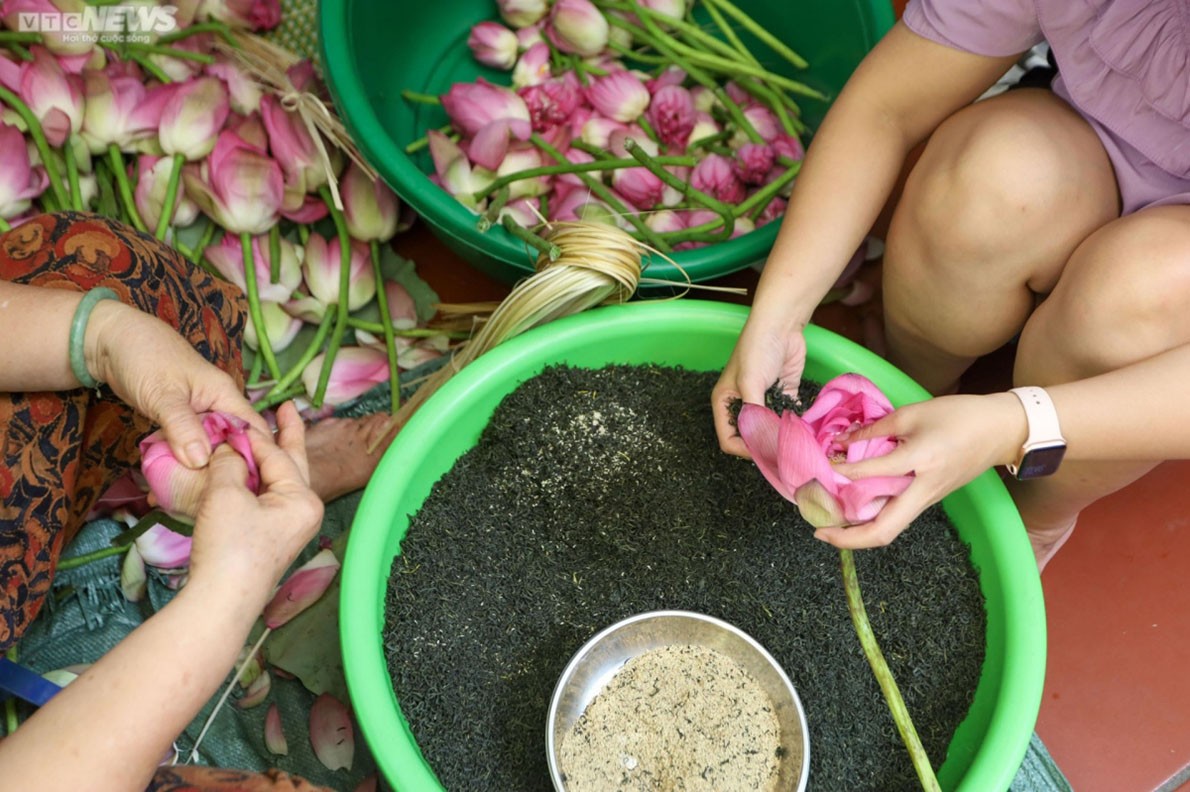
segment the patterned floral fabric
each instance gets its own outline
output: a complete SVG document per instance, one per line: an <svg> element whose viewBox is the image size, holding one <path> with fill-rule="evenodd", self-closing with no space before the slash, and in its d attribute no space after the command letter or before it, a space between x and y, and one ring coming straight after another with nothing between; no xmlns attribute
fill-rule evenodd
<svg viewBox="0 0 1190 792"><path fill-rule="evenodd" d="M79 389L65 392L0 394L0 653L15 644L42 607L63 547L76 535L93 504L117 478L139 461L137 442L154 427L103 387L98 391ZM217 280L185 261L175 250L126 226L96 215L66 212L39 216L0 236L0 278L16 283L81 292L101 285L113 289L122 301L156 316L177 329L207 359L232 374L242 384L241 342L247 310L237 287ZM151 789L157 792L180 790L309 792L320 788L278 772L264 775L194 767L161 769ZM65 357L68 338L61 339Z"/></svg>

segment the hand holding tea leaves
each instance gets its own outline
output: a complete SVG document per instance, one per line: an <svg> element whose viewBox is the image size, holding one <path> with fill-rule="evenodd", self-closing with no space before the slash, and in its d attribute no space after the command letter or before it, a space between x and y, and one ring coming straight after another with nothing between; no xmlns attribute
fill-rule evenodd
<svg viewBox="0 0 1190 792"><path fill-rule="evenodd" d="M849 477L835 467L838 462L858 463L888 455L898 446L896 440L875 430L859 435L859 430L873 425L894 411L890 401L869 379L857 374L844 374L826 383L811 406L800 416L788 409L779 415L760 404L743 404L737 423L742 440L764 476L782 496L794 503L805 520L820 531L844 531L877 518L886 504L909 488L913 475ZM862 600L852 550L843 547L840 552L844 586L852 619L862 646L925 790L939 790L935 775L892 674L875 639Z"/></svg>

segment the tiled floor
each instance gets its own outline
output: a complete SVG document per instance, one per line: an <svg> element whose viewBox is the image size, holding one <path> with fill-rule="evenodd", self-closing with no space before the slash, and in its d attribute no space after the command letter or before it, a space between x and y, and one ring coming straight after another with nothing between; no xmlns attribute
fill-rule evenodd
<svg viewBox="0 0 1190 792"><path fill-rule="evenodd" d="M1167 792L1190 787L1190 675L1185 668L1190 657L1190 589L1184 569L1190 567L1190 462L1166 463L1129 488L1103 499L1085 512L1074 535L1043 575L1049 630L1047 681L1037 731L1077 792ZM418 263L418 270L448 303L501 299L508 288L469 267L444 248L422 226L398 238L398 250ZM863 320L855 311L836 305L820 309L815 321L862 343ZM1002 354L985 361L969 385L970 390L997 389L1004 378L1006 360ZM754 286L756 274L749 271L724 279L731 285Z"/></svg>

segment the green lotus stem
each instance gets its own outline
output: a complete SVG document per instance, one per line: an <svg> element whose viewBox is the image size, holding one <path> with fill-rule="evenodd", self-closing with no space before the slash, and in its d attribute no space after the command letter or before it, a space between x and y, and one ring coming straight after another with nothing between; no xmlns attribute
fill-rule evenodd
<svg viewBox="0 0 1190 792"><path fill-rule="evenodd" d="M486 209L476 222L476 229L482 233L485 233L500 219L501 213L510 198L510 190L506 185L497 190Z"/></svg>
<svg viewBox="0 0 1190 792"><path fill-rule="evenodd" d="M41 34L34 32L12 31L0 31L0 43L23 43L34 44L39 43L43 40Z"/></svg>
<svg viewBox="0 0 1190 792"><path fill-rule="evenodd" d="M281 272L281 247L280 228L279 224L275 224L270 228L269 235L270 277L270 283L274 284L279 283Z"/></svg>
<svg viewBox="0 0 1190 792"><path fill-rule="evenodd" d="M557 260L561 255L561 249L557 246L528 229L521 226L509 215L505 215L502 219L502 225L509 233L547 256L551 262Z"/></svg>
<svg viewBox="0 0 1190 792"><path fill-rule="evenodd" d="M702 205L722 217L722 232L721 239L729 239L734 229L735 217L730 207L707 193L696 189L689 183L679 179L660 165L631 138L626 138L624 145L631 156L667 185L681 193L685 197Z"/></svg>
<svg viewBox="0 0 1190 792"><path fill-rule="evenodd" d="M274 394L271 392L252 404L253 408L259 412L276 406L284 402L300 396L304 393L304 384L298 383L281 392Z"/></svg>
<svg viewBox="0 0 1190 792"><path fill-rule="evenodd" d="M166 192L162 207L162 213L158 221L155 235L158 240L163 240L172 220L177 201L179 184L182 168L185 159L182 154L173 154L172 164Z"/></svg>
<svg viewBox="0 0 1190 792"><path fill-rule="evenodd" d="M723 131L692 141L688 144L688 148L698 148L709 147L726 140L733 136L732 130L723 130Z"/></svg>
<svg viewBox="0 0 1190 792"><path fill-rule="evenodd" d="M705 68L731 76L751 76L792 92L818 99L827 99L824 94L802 83L745 62L729 59L699 50L676 41L673 46L692 62L697 62Z"/></svg>
<svg viewBox="0 0 1190 792"><path fill-rule="evenodd" d="M230 30L224 23L215 21L206 21L208 22L197 23L161 36L157 40L157 44L166 45L175 43L191 36L206 33L214 33L218 35L230 44L238 47L238 44Z"/></svg>
<svg viewBox="0 0 1190 792"><path fill-rule="evenodd" d="M914 726L896 682L878 645L866 613L856 571L853 551L841 548L840 555L843 580L849 611L863 650L887 702L894 721L905 744L922 787L927 792L941 792L931 764Z"/></svg>
<svg viewBox="0 0 1190 792"><path fill-rule="evenodd" d="M207 65L216 63L215 57L210 54L155 44L135 42L126 42L125 46L131 51L159 55L198 62Z"/></svg>
<svg viewBox="0 0 1190 792"><path fill-rule="evenodd" d="M644 223L635 211L631 210L610 192L604 184L583 172L575 173L588 189L611 207L613 211L630 223L647 242L662 253L672 252L672 248ZM566 158L537 133L532 133L530 140L559 163L567 162Z"/></svg>
<svg viewBox="0 0 1190 792"><path fill-rule="evenodd" d="M31 51L23 45L18 43L11 43L6 47L17 56L21 60L27 62L32 62L34 57Z"/></svg>
<svg viewBox="0 0 1190 792"><path fill-rule="evenodd" d="M428 136L423 136L407 145L404 150L406 154L413 154L427 147L429 143L429 139Z"/></svg>
<svg viewBox="0 0 1190 792"><path fill-rule="evenodd" d="M167 74L144 53L130 52L127 57L135 62L151 76L164 84L169 84L174 82Z"/></svg>
<svg viewBox="0 0 1190 792"><path fill-rule="evenodd" d="M760 65L756 58L738 36L733 28L714 4L704 2L702 6L723 35L725 39L738 54L754 64Z"/></svg>
<svg viewBox="0 0 1190 792"><path fill-rule="evenodd" d="M642 63L663 66L667 66L673 64L670 60L662 56L641 52L625 46L613 41L609 41L608 47L619 54L623 56Z"/></svg>
<svg viewBox="0 0 1190 792"><path fill-rule="evenodd" d="M392 324L391 320L381 322L384 340L389 363L389 377L391 394L390 399L391 414L395 415L400 407L400 390L398 361ZM378 240L373 239L370 243L371 258L376 280L376 299L381 317L386 318L390 316L381 263L381 254Z"/></svg>
<svg viewBox="0 0 1190 792"><path fill-rule="evenodd" d="M19 719L16 707L16 697L9 697L5 702L5 736L11 736L19 726ZM14 644L8 650L5 656L11 661L15 663L19 661L19 644Z"/></svg>
<svg viewBox="0 0 1190 792"><path fill-rule="evenodd" d="M147 233L147 228L136 207L131 186L128 177L122 153L117 145L112 143L107 150L121 200L131 222L137 230Z"/></svg>
<svg viewBox="0 0 1190 792"><path fill-rule="evenodd" d="M49 178L49 186L52 194L60 207L64 207L70 205L64 192L56 161L52 158L52 151L46 139L40 122L25 103L15 94L4 87L0 87L0 100L11 107L21 117L34 141L43 165Z"/></svg>
<svg viewBox="0 0 1190 792"><path fill-rule="evenodd" d="M243 231L240 237L242 250L246 288L250 317L256 331L258 346L258 353L263 357L270 376L276 379L280 378L281 373L268 337L260 302L251 235Z"/></svg>
<svg viewBox="0 0 1190 792"><path fill-rule="evenodd" d="M259 381L263 366L263 356L257 353L253 358L246 382L245 388L256 389L263 386Z"/></svg>
<svg viewBox="0 0 1190 792"><path fill-rule="evenodd" d="M660 139L650 123L644 115L637 118L637 124L650 140L660 143Z"/></svg>
<svg viewBox="0 0 1190 792"><path fill-rule="evenodd" d="M298 227L299 240L302 246L305 247L309 240L310 232L309 226L301 223Z"/></svg>
<svg viewBox="0 0 1190 792"><path fill-rule="evenodd" d="M276 380L265 398L275 397L285 392L298 380L305 369L321 350L334 323L335 315L328 310L323 317L313 338L294 365L281 377Z"/></svg>
<svg viewBox="0 0 1190 792"><path fill-rule="evenodd" d="M401 91L401 96L408 101L416 103L435 105L440 105L441 101L439 97L434 95L417 92L407 89Z"/></svg>
<svg viewBox="0 0 1190 792"><path fill-rule="evenodd" d="M97 212L102 215L113 217L119 216L119 206L111 182L110 170L104 160L99 160L94 163L98 189Z"/></svg>
<svg viewBox="0 0 1190 792"><path fill-rule="evenodd" d="M399 329L390 324L394 337L401 338L430 338L438 336L445 336L453 340L465 340L471 336L469 332L444 331L431 328L419 328ZM359 329L374 334L382 334L384 330L383 322L378 322L349 317L348 326L354 329Z"/></svg>
<svg viewBox="0 0 1190 792"><path fill-rule="evenodd" d="M562 163L555 165L546 165L509 173L494 180L472 196L476 201L480 201L492 193L516 181L543 176L613 170L626 167L634 167L639 164L634 160L626 158L609 158L603 150L595 149L603 159L585 163L570 163L561 153ZM659 164L693 167L697 162L695 158L687 156L656 157ZM590 153L589 149L578 146L579 140L572 145Z"/></svg>
<svg viewBox="0 0 1190 792"><path fill-rule="evenodd" d="M759 81L755 80L740 80L736 82L744 90L759 99L767 106L771 108L781 124L784 131L791 136L797 136L798 130L789 114L786 101L781 98L781 92L772 90Z"/></svg>
<svg viewBox="0 0 1190 792"><path fill-rule="evenodd" d="M742 216L760 206L766 205L786 186L795 179L800 171L801 161L787 163L787 169L778 177L755 192L735 207L734 211L737 217Z"/></svg>
<svg viewBox="0 0 1190 792"><path fill-rule="evenodd" d="M340 348L347 325L348 313L348 296L350 285L351 240L342 211L336 207L328 187L324 185L320 190L320 194L327 206L337 231L340 243L341 257L339 292L334 324L315 392L312 396L311 402L314 407L320 407L324 399L335 356Z"/></svg>
<svg viewBox="0 0 1190 792"><path fill-rule="evenodd" d="M193 261L197 264L201 265L205 255L206 248L210 246L214 240L215 235L219 230L217 224L212 221L208 220L206 225L200 238L194 249L194 256Z"/></svg>
<svg viewBox="0 0 1190 792"><path fill-rule="evenodd" d="M799 69L806 69L808 64L803 58L766 29L728 0L704 0L704 5L713 5L740 23L743 28Z"/></svg>
<svg viewBox="0 0 1190 792"><path fill-rule="evenodd" d="M101 559L122 554L127 551L129 544L107 547L67 559L61 560L56 567L58 572L71 569L77 568Z"/></svg>
<svg viewBox="0 0 1190 792"><path fill-rule="evenodd" d="M78 165L72 149L72 145L68 142L62 152L67 172L70 206L75 211L83 211Z"/></svg>

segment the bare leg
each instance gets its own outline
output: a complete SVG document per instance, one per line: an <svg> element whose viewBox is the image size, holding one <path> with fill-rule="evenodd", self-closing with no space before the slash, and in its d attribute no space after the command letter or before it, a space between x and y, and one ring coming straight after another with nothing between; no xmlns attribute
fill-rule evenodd
<svg viewBox="0 0 1190 792"><path fill-rule="evenodd" d="M1146 209L1108 224L1077 247L1053 293L1037 308L1022 332L1014 372L1015 383L1045 385L1081 379L1124 366L1190 342L1190 313L1186 309L1190 287L1190 206L1170 206ZM1040 560L1046 560L1064 540L1083 507L1141 477L1161 460L1064 464L1056 476L1024 483L1014 481L1011 488Z"/></svg>
<svg viewBox="0 0 1190 792"><path fill-rule="evenodd" d="M326 502L362 488L367 484L379 461L396 433L388 431L389 415L379 413L355 419L328 418L311 425L307 430L306 441L312 489ZM375 449L369 452L377 440L382 440ZM381 434L387 432L387 437L379 438Z"/></svg>
<svg viewBox="0 0 1190 792"><path fill-rule="evenodd" d="M1118 198L1112 168L1092 128L1067 105L1046 90L1018 90L978 103L957 113L936 130L909 178L891 224L885 257L883 294L889 358L934 394L953 391L962 373L978 357L997 349L1017 335L1035 306L1036 296L1051 291L1071 253L1088 235L1118 215Z"/></svg>

